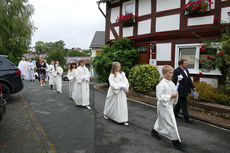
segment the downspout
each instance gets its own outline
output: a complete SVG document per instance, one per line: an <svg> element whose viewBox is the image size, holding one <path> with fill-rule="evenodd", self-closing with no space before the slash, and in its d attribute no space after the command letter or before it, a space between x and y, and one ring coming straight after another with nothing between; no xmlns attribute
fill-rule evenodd
<svg viewBox="0 0 230 153"><path fill-rule="evenodd" d="M106 18L106 15L105 14L100 7L101 2L102 3L104 3L108 0L99 0L101 1L97 1L98 7L98 8L104 17Z"/></svg>

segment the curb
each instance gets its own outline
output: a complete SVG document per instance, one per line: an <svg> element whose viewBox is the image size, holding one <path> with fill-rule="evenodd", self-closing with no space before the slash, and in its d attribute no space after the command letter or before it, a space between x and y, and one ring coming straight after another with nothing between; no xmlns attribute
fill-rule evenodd
<svg viewBox="0 0 230 153"><path fill-rule="evenodd" d="M216 128L221 129L227 131L229 131L230 133L230 127L219 124L206 120L205 120L201 118L200 118L190 115L192 118L200 122L207 124ZM158 108L154 105L153 105L137 100L133 99L129 97L127 97L127 99L133 102L139 103L141 104L155 108ZM107 93L107 92L98 88L97 89L97 85L94 85L93 88L98 91L105 93Z"/></svg>

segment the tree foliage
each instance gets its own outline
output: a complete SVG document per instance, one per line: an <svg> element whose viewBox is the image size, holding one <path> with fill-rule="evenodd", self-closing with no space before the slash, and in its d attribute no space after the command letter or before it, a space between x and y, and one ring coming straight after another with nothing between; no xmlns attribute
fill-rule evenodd
<svg viewBox="0 0 230 153"><path fill-rule="evenodd" d="M73 57L87 56L89 56L91 55L87 52L89 51L85 51L87 50L81 52L77 50L70 50L68 54L68 56Z"/></svg>
<svg viewBox="0 0 230 153"><path fill-rule="evenodd" d="M22 56L25 51L29 49L29 46L31 42L31 38L33 31L34 33L35 28L32 22L31 21L31 16L33 12L33 6L29 4L28 5L28 0L1 0L0 3L0 54L8 55L9 59L16 64L18 63Z"/></svg>
<svg viewBox="0 0 230 153"><path fill-rule="evenodd" d="M120 38L120 39L113 41L113 45L111 47L107 45L103 46L102 49L104 51L94 58L92 63L94 67L96 72L99 76L97 79L98 82L108 82L108 78L111 70L112 64L114 61L118 61L121 63L122 69L127 75L128 76L130 70L135 63L138 53L135 49L131 47L130 40L129 40L125 38Z"/></svg>
<svg viewBox="0 0 230 153"><path fill-rule="evenodd" d="M35 49L38 54L43 54L47 53L54 48L57 48L64 49L65 44L63 40L58 40L60 41L53 42L49 42L37 41L35 44Z"/></svg>

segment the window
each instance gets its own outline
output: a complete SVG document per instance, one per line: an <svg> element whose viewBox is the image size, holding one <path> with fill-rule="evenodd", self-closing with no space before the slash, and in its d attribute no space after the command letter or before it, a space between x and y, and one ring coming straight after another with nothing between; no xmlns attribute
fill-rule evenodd
<svg viewBox="0 0 230 153"><path fill-rule="evenodd" d="M179 45L176 45L175 48L175 68L178 67L178 61L183 58L188 60L188 68L191 74L197 74L202 71L200 70L201 66L199 61L206 60L209 55L206 53L200 52L200 47L201 49L202 44L183 44ZM211 75L221 75L220 71L217 69L206 72L204 72L204 74Z"/></svg>
<svg viewBox="0 0 230 153"><path fill-rule="evenodd" d="M123 4L123 9L122 12L123 10L122 14L124 15L131 14L135 14L135 1L133 0L129 0L131 1L125 2Z"/></svg>

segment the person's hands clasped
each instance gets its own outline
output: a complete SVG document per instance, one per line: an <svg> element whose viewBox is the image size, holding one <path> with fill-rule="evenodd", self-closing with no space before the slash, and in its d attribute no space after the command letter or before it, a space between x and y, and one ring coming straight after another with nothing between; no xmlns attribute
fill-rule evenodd
<svg viewBox="0 0 230 153"><path fill-rule="evenodd" d="M177 98L178 94L177 92L176 94L173 94L172 93L171 98Z"/></svg>

